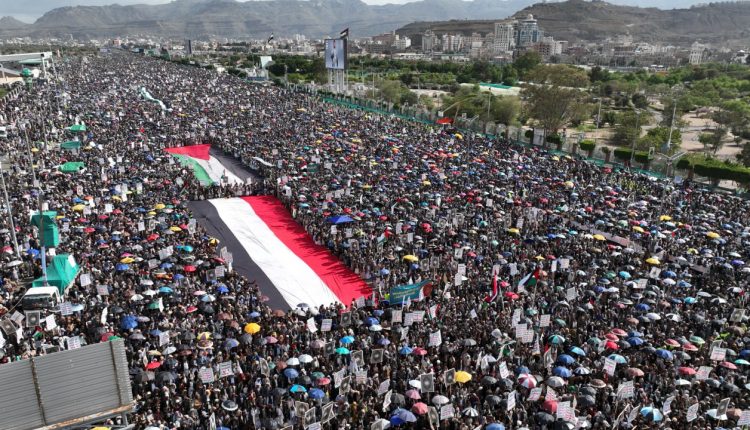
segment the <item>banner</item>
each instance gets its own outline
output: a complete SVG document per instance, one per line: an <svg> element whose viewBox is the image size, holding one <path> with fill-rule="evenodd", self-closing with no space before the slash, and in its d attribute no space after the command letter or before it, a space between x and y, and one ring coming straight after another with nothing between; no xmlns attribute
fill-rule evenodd
<svg viewBox="0 0 750 430"><path fill-rule="evenodd" d="M398 285L390 289L389 302L391 305L400 304L409 300L413 301L416 300L420 300L423 296L423 289L431 285L431 281L427 280L416 284Z"/></svg>

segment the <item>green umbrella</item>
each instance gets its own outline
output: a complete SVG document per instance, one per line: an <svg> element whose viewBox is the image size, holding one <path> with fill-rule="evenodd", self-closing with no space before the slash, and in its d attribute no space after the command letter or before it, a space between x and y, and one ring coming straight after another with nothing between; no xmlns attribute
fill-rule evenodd
<svg viewBox="0 0 750 430"><path fill-rule="evenodd" d="M77 141L68 141L61 144L60 147L63 149L71 150L78 149L81 147L81 142Z"/></svg>
<svg viewBox="0 0 750 430"><path fill-rule="evenodd" d="M698 336L691 336L689 339L690 342L696 344L701 345L705 344L705 340L702 338Z"/></svg>
<svg viewBox="0 0 750 430"><path fill-rule="evenodd" d="M567 324L564 320L557 318L554 321L556 324L562 327L566 327L567 325Z"/></svg>
<svg viewBox="0 0 750 430"><path fill-rule="evenodd" d="M563 336L559 335L553 335L549 337L549 341L553 344L561 344L565 342L565 338Z"/></svg>
<svg viewBox="0 0 750 430"><path fill-rule="evenodd" d="M77 172L84 168L84 163L82 162L67 162L60 166L60 171L66 173L70 173Z"/></svg>
<svg viewBox="0 0 750 430"><path fill-rule="evenodd" d="M336 349L335 352L340 355L349 355L350 353L349 349L348 349L344 347L340 347Z"/></svg>
<svg viewBox="0 0 750 430"><path fill-rule="evenodd" d="M588 343L595 346L600 344L603 342L597 337L593 337L589 339L588 339L587 343Z"/></svg>
<svg viewBox="0 0 750 430"><path fill-rule="evenodd" d="M83 132L87 131L85 124L76 124L66 128L66 130L73 132Z"/></svg>

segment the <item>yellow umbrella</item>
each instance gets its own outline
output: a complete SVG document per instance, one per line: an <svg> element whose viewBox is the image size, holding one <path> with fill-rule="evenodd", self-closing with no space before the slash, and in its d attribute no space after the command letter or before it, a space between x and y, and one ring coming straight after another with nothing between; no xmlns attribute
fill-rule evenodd
<svg viewBox="0 0 750 430"><path fill-rule="evenodd" d="M92 428L92 430L111 430L111 427L99 426L97 427Z"/></svg>
<svg viewBox="0 0 750 430"><path fill-rule="evenodd" d="M660 221L671 221L672 219L672 217L668 215L662 215L659 217Z"/></svg>
<svg viewBox="0 0 750 430"><path fill-rule="evenodd" d="M298 107L297 112L306 112L308 111L304 108L299 108Z"/></svg>
<svg viewBox="0 0 750 430"><path fill-rule="evenodd" d="M154 207L155 210L161 210L167 207L166 206L166 205L162 203L157 203Z"/></svg>
<svg viewBox="0 0 750 430"><path fill-rule="evenodd" d="M697 249L693 248L689 248L687 251L688 253L693 254L698 254L698 253Z"/></svg>
<svg viewBox="0 0 750 430"><path fill-rule="evenodd" d="M720 235L718 233L714 232L709 232L705 235L709 238L712 239L716 239L720 238Z"/></svg>
<svg viewBox="0 0 750 430"><path fill-rule="evenodd" d="M121 258L120 262L125 264L129 264L134 262L136 260L130 257L126 257L122 259Z"/></svg>
<svg viewBox="0 0 750 430"><path fill-rule="evenodd" d="M551 159L554 161L558 161L561 159L557 156L553 156Z"/></svg>
<svg viewBox="0 0 750 430"><path fill-rule="evenodd" d="M571 181L568 181L564 182L564 185L568 188L572 188L574 187L574 183Z"/></svg>
<svg viewBox="0 0 750 430"><path fill-rule="evenodd" d="M212 338L212 334L209 332L201 332L197 337L198 340L209 340Z"/></svg>
<svg viewBox="0 0 750 430"><path fill-rule="evenodd" d="M259 324L255 323L249 323L244 326L244 331L249 334L255 334L259 332L261 328Z"/></svg>
<svg viewBox="0 0 750 430"><path fill-rule="evenodd" d="M171 225L170 230L174 232L179 232L183 230L178 226L172 226Z"/></svg>
<svg viewBox="0 0 750 430"><path fill-rule="evenodd" d="M76 204L78 205L74 205L72 208L73 211L81 212L84 210L85 206L82 204Z"/></svg>
<svg viewBox="0 0 750 430"><path fill-rule="evenodd" d="M596 234L592 236L593 238L594 239L598 241L605 241L606 239L603 235L599 234Z"/></svg>
<svg viewBox="0 0 750 430"><path fill-rule="evenodd" d="M123 200L118 196L112 196L112 200L115 201L119 202Z"/></svg>
<svg viewBox="0 0 750 430"><path fill-rule="evenodd" d="M463 140L463 135L460 133L455 133L455 137L459 139L459 140Z"/></svg>
<svg viewBox="0 0 750 430"><path fill-rule="evenodd" d="M213 246L217 245L219 242L220 241L216 238L213 238L213 237L209 239L209 244Z"/></svg>
<svg viewBox="0 0 750 430"><path fill-rule="evenodd" d="M511 228L506 231L511 234L516 234L516 235L520 234L520 230L517 228Z"/></svg>
<svg viewBox="0 0 750 430"><path fill-rule="evenodd" d="M31 153L32 152L36 153L39 152L39 149L35 147L31 149Z"/></svg>
<svg viewBox="0 0 750 430"><path fill-rule="evenodd" d="M659 259L655 258L656 257L651 257L646 260L646 264L647 263L651 265L659 265L660 263Z"/></svg>
<svg viewBox="0 0 750 430"><path fill-rule="evenodd" d="M411 262L418 262L419 260L419 258L417 256L413 255L405 255L403 258L403 260Z"/></svg>
<svg viewBox="0 0 750 430"><path fill-rule="evenodd" d="M457 382L462 384L467 382L471 380L472 379L472 375L467 372L463 371L458 371L455 373L454 380Z"/></svg>
<svg viewBox="0 0 750 430"><path fill-rule="evenodd" d="M430 186L431 184L431 182L426 180L422 182L422 185L425 186Z"/></svg>
<svg viewBox="0 0 750 430"><path fill-rule="evenodd" d="M644 229L642 227L638 226L634 226L633 229L633 231L635 231L639 233L644 233Z"/></svg>
<svg viewBox="0 0 750 430"><path fill-rule="evenodd" d="M534 257L537 260L543 260L546 258L542 257L544 256L538 255Z"/></svg>

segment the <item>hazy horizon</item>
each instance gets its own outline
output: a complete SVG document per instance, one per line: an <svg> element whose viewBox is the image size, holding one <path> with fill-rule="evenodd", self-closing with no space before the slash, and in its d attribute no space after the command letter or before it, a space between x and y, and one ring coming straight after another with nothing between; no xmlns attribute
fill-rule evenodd
<svg viewBox="0 0 750 430"><path fill-rule="evenodd" d="M12 4L3 5L0 17L10 16L23 22L30 24L50 10L61 7L70 6L100 6L116 4L122 5L145 4L164 4L175 0L35 0L31 2L19 2L8 0L1 0ZM656 7L662 9L682 8L707 2L703 0L605 0L614 4L648 7ZM368 4L374 5L393 4L402 4L421 0L362 0ZM255 0L235 0L243 2ZM559 0L547 0L552 3Z"/></svg>

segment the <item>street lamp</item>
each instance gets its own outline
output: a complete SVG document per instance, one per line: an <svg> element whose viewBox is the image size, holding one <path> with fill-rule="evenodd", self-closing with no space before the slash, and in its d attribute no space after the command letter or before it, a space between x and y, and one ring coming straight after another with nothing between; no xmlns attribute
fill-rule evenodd
<svg viewBox="0 0 750 430"><path fill-rule="evenodd" d="M641 110L635 109L636 115L636 122L633 140L631 147L631 152L629 162L629 167L632 168L633 163L636 144L640 133L639 132Z"/></svg>

